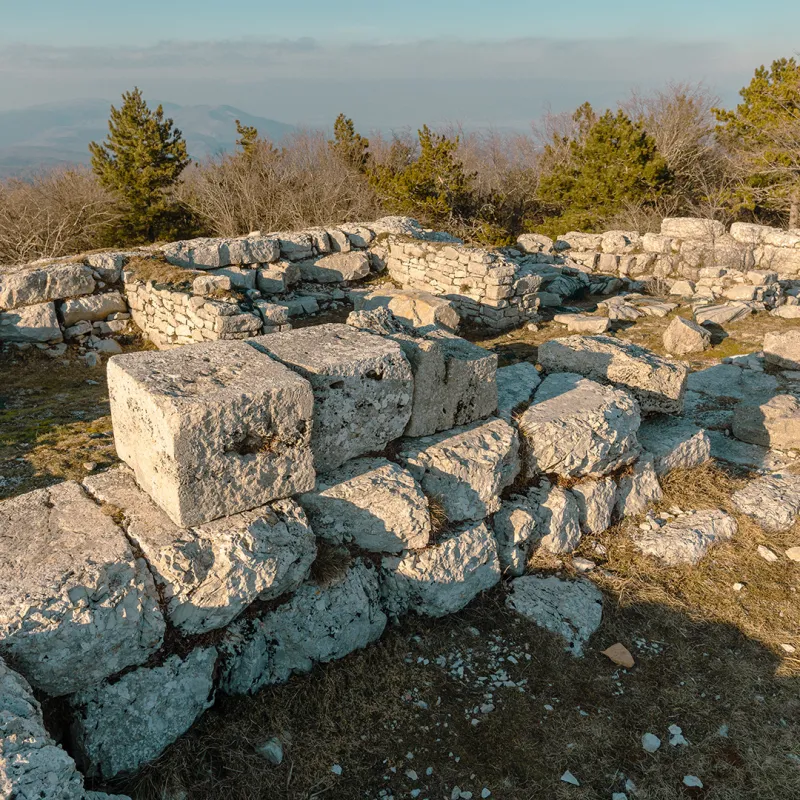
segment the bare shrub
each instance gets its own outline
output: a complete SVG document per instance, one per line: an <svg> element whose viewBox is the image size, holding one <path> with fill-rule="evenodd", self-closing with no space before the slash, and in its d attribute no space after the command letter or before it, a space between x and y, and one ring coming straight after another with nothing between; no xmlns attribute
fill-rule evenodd
<svg viewBox="0 0 800 800"><path fill-rule="evenodd" d="M0 263L24 263L41 258L53 258L100 247L104 244L106 232L120 217L114 198L100 186L90 171L83 168L68 168L42 173L29 180L10 179L0 183Z"/></svg>

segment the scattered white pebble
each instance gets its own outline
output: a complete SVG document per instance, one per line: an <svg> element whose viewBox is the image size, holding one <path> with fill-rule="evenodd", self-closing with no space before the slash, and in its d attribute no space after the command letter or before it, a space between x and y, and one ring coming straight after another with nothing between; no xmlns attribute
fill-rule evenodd
<svg viewBox="0 0 800 800"><path fill-rule="evenodd" d="M491 796L491 791L487 788L483 788L481 794L481 799L485 800Z"/></svg>
<svg viewBox="0 0 800 800"><path fill-rule="evenodd" d="M580 786L578 779L569 771L567 771L561 776L560 780L571 785Z"/></svg>
<svg viewBox="0 0 800 800"><path fill-rule="evenodd" d="M661 739L652 733L647 733L643 735L641 740L643 749L647 752L652 753L656 752L661 747Z"/></svg>
<svg viewBox="0 0 800 800"><path fill-rule="evenodd" d="M343 771L342 767L338 764L334 764L331 768L331 772L337 776L341 776Z"/></svg>
<svg viewBox="0 0 800 800"><path fill-rule="evenodd" d="M729 730L729 724L724 724L720 726L717 732L719 736L724 738L728 738Z"/></svg>
<svg viewBox="0 0 800 800"><path fill-rule="evenodd" d="M418 777L417 772L412 769L408 769L405 774L408 778L413 781L417 781Z"/></svg>
<svg viewBox="0 0 800 800"><path fill-rule="evenodd" d="M554 710L554 708L553 706L549 704L545 704L544 707L544 709L549 712L550 712Z"/></svg>
<svg viewBox="0 0 800 800"><path fill-rule="evenodd" d="M703 784L701 780L696 776L691 775L687 775L683 777L683 782L685 786L693 788L703 788Z"/></svg>
<svg viewBox="0 0 800 800"><path fill-rule="evenodd" d="M628 796L624 793L620 792L616 792L612 794L612 800L628 800Z"/></svg>
<svg viewBox="0 0 800 800"><path fill-rule="evenodd" d="M735 592L741 592L745 587L744 583L736 582L738 583L734 583L732 587Z"/></svg>
<svg viewBox="0 0 800 800"><path fill-rule="evenodd" d="M781 643L781 647L787 654L792 654L796 652L796 648L790 644L786 643L782 644Z"/></svg>
<svg viewBox="0 0 800 800"><path fill-rule="evenodd" d="M757 549L758 554L765 560L771 563L778 561L778 556L771 550L763 545L759 545Z"/></svg>
<svg viewBox="0 0 800 800"><path fill-rule="evenodd" d="M668 728L670 735L669 744L674 747L677 746L688 746L688 742L683 735L682 730L679 726L673 724Z"/></svg>

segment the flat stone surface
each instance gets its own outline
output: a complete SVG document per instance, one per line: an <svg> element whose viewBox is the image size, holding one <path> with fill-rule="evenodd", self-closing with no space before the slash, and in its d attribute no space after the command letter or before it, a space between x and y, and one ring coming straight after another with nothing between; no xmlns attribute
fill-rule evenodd
<svg viewBox="0 0 800 800"><path fill-rule="evenodd" d="M540 486L531 488L527 493L527 499L534 511L537 533L537 547L554 554L569 553L576 549L582 537L580 525L580 512L577 500L571 493L561 487L552 485L544 480Z"/></svg>
<svg viewBox="0 0 800 800"><path fill-rule="evenodd" d="M637 531L633 538L635 546L644 554L654 557L671 566L687 563L696 564L704 557L712 546L721 542L730 540L736 533L738 529L735 519L721 510L710 510L706 511L695 511L681 516L657 530Z"/></svg>
<svg viewBox="0 0 800 800"><path fill-rule="evenodd" d="M616 513L619 518L640 514L649 507L658 503L662 498L663 494L658 479L654 464L654 457L649 453L644 453L630 470L619 477L616 502Z"/></svg>
<svg viewBox="0 0 800 800"><path fill-rule="evenodd" d="M51 342L61 342L64 337L52 301L40 304L30 305L0 313L0 341L40 343Z"/></svg>
<svg viewBox="0 0 800 800"><path fill-rule="evenodd" d="M783 332L774 332L766 334L764 340L764 355L767 362L785 369L795 370L800 369L800 330L790 330Z"/></svg>
<svg viewBox="0 0 800 800"><path fill-rule="evenodd" d="M350 252L339 252L327 255L316 259L299 262L298 266L303 280L322 283L333 283L353 281L361 279L369 275L370 271L369 257L365 252L357 251Z"/></svg>
<svg viewBox="0 0 800 800"><path fill-rule="evenodd" d="M486 523L480 521L450 535L442 541L424 550L398 558L387 557L383 561L382 597L385 610L393 617L410 611L429 616L438 617L454 613L465 606L480 593L499 582L501 573L496 544L491 530Z"/></svg>
<svg viewBox="0 0 800 800"><path fill-rule="evenodd" d="M519 362L519 363L498 369L496 375L498 398L498 407L497 416L508 422L512 421L515 412L522 412L529 406L542 379L536 367L531 362Z"/></svg>
<svg viewBox="0 0 800 800"><path fill-rule="evenodd" d="M313 396L309 382L244 342L220 341L159 352L140 352L112 357L107 372L117 454L133 469L138 483L178 526L188 527L252 508L313 488L314 476L311 447Z"/></svg>
<svg viewBox="0 0 800 800"><path fill-rule="evenodd" d="M295 589L305 580L316 554L315 536L301 508L292 500L285 500L220 519L192 528L180 528L139 488L129 468L122 466L86 478L83 483L89 493L100 502L121 512L122 522L128 536L142 552L158 585L172 624L186 635L195 635L226 626L256 599L269 600Z"/></svg>
<svg viewBox="0 0 800 800"><path fill-rule="evenodd" d="M45 266L28 266L5 268L0 269L0 310L9 309L88 294L94 291L96 284L90 268L84 264L53 264Z"/></svg>
<svg viewBox="0 0 800 800"><path fill-rule="evenodd" d="M168 262L180 267L206 270L233 265L270 263L277 260L280 255L280 244L277 238L258 235L230 239L222 238L201 238L175 242L162 246L161 250Z"/></svg>
<svg viewBox="0 0 800 800"><path fill-rule="evenodd" d="M524 574L531 548L539 536L539 532L534 507L525 497L516 495L503 502L501 509L492 518L492 527L494 531L501 571L505 575L518 576Z"/></svg>
<svg viewBox="0 0 800 800"><path fill-rule="evenodd" d="M363 549L374 552L400 552L407 549L420 549L428 544L431 528L427 499L410 472L383 458L358 458L350 461L333 471L317 477L316 491L303 494L298 498L309 517L315 533L322 538L339 543L350 542Z"/></svg>
<svg viewBox="0 0 800 800"><path fill-rule="evenodd" d="M398 457L419 483L428 497L434 497L441 503L450 522L466 520L480 520L497 511L501 505L500 493L516 479L519 469L519 440L516 432L508 423L495 418L431 436L403 441Z"/></svg>
<svg viewBox="0 0 800 800"><path fill-rule="evenodd" d="M731 400L741 400L765 402L777 391L778 382L775 376L733 364L722 363L690 373L687 383L689 391L707 395L713 398L723 398L718 404L728 407L734 406Z"/></svg>
<svg viewBox="0 0 800 800"><path fill-rule="evenodd" d="M661 235L677 239L701 240L706 239L712 240L724 236L726 232L725 227L721 222L715 220L689 217L679 217L671 218L663 218L661 225Z"/></svg>
<svg viewBox="0 0 800 800"><path fill-rule="evenodd" d="M665 415L660 415L644 420L638 432L638 438L644 449L654 456L654 464L657 475L663 475L677 468L687 469L701 465L711 458L711 441L706 431L684 418Z"/></svg>
<svg viewBox="0 0 800 800"><path fill-rule="evenodd" d="M743 402L736 406L733 413L732 432L737 439L753 444L785 450L800 448L800 403L794 395L783 394L775 396L765 403L759 405Z"/></svg>
<svg viewBox="0 0 800 800"><path fill-rule="evenodd" d="M627 392L600 384L572 373L556 373L548 376L537 389L533 404L518 417L519 432L527 445L524 449L529 473L555 473L566 477L603 475L635 460L640 451L636 435L640 422L639 408L635 400Z"/></svg>
<svg viewBox="0 0 800 800"><path fill-rule="evenodd" d="M643 413L681 413L688 371L687 364L661 357L642 347L607 336L586 337L581 335L547 341L539 347L538 356L540 362L547 372L566 372L577 373L591 379L610 383L628 390L638 401Z"/></svg>
<svg viewBox="0 0 800 800"><path fill-rule="evenodd" d="M585 479L573 486L570 490L578 505L580 529L587 534L598 534L610 527L616 502L617 485L615 479L611 477L596 479Z"/></svg>
<svg viewBox="0 0 800 800"><path fill-rule="evenodd" d="M53 696L65 695L88 686L127 667L143 663L163 642L164 622L158 607L154 583L143 561L136 559L122 531L76 483L69 481L0 502L0 656L9 659L33 686Z"/></svg>
<svg viewBox="0 0 800 800"><path fill-rule="evenodd" d="M54 742L45 728L40 707L29 684L22 676L12 670L0 658L0 796L9 800L84 800L83 777L78 771L72 758Z"/></svg>
<svg viewBox="0 0 800 800"><path fill-rule="evenodd" d="M725 462L755 469L761 471L781 470L794 463L794 459L780 453L774 452L760 446L742 442L733 437L725 435L718 431L708 431L708 435L711 442L711 454L713 458Z"/></svg>
<svg viewBox="0 0 800 800"><path fill-rule="evenodd" d="M800 512L800 476L789 473L774 473L753 480L733 495L732 500L735 507L739 512L752 518L766 531L781 532L791 528Z"/></svg>
<svg viewBox="0 0 800 800"><path fill-rule="evenodd" d="M293 673L309 671L316 662L327 662L341 658L379 638L386 626L386 616L380 608L378 579L375 571L358 560L339 579L324 587L311 582L304 584L288 602L258 618L239 621L230 628L219 650L224 657L219 689L229 694L249 694L266 685L283 682Z"/></svg>
<svg viewBox="0 0 800 800"><path fill-rule="evenodd" d="M71 700L74 715L71 732L78 759L87 775L108 780L120 774L133 772L156 757L188 729L214 701L213 680L217 654L215 648L197 648L183 659L176 655L170 656L161 666L137 669L111 684L105 682L75 695Z"/></svg>
<svg viewBox="0 0 800 800"><path fill-rule="evenodd" d="M447 299L422 290L404 289L385 287L365 295L356 302L356 310L370 311L382 307L388 308L401 323L408 327L426 331L439 327L452 331L456 331L460 324L460 316L453 303Z"/></svg>
<svg viewBox="0 0 800 800"><path fill-rule="evenodd" d="M583 647L602 622L602 594L593 583L585 579L571 580L562 580L556 577L523 576L512 581L512 590L505 601L508 607L538 625L562 637L567 645L567 650L577 657L583 656Z"/></svg>
<svg viewBox="0 0 800 800"><path fill-rule="evenodd" d="M570 332L580 333L599 334L604 333L610 329L610 320L606 317L600 317L583 314L565 313L554 315L553 321L559 324L565 325Z"/></svg>
<svg viewBox="0 0 800 800"><path fill-rule="evenodd" d="M82 320L92 321L105 320L111 313L128 312L128 305L120 292L113 291L100 294L89 295L64 301L60 305L60 310L63 321L66 326L70 326Z"/></svg>
<svg viewBox="0 0 800 800"><path fill-rule="evenodd" d="M727 303L696 308L694 312L695 321L700 325L712 324L721 326L747 318L753 313L753 307L749 304L745 302L734 302Z"/></svg>
<svg viewBox="0 0 800 800"><path fill-rule="evenodd" d="M414 385L411 368L399 345L384 338L340 324L326 324L283 333L277 333L248 340L251 347L276 359L310 382L314 396L314 418L311 442L317 472L331 471L351 458L384 449L389 442L401 436L411 416Z"/></svg>
<svg viewBox="0 0 800 800"><path fill-rule="evenodd" d="M696 322L679 317L675 317L663 334L663 343L666 350L672 355L681 356L704 351L711 345L711 333Z"/></svg>

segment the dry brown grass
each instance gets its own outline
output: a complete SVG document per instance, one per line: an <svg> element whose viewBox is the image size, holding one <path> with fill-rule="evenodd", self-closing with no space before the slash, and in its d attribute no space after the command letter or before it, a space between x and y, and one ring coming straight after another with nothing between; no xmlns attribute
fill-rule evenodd
<svg viewBox="0 0 800 800"><path fill-rule="evenodd" d="M448 517L446 509L442 500L438 495L427 494L428 510L431 527L431 533L432 541L436 541L440 539L448 533L450 529L450 521Z"/></svg>
<svg viewBox="0 0 800 800"><path fill-rule="evenodd" d="M352 557L348 549L340 545L335 545L319 539L317 545L317 555L311 567L311 578L322 587L326 587L333 583L347 571L352 561Z"/></svg>
<svg viewBox="0 0 800 800"><path fill-rule="evenodd" d="M133 257L127 262L126 269L134 273L137 279L146 282L151 281L158 285L166 285L177 288L190 288L194 279L203 273L196 271L182 268L172 265L162 255L154 254Z"/></svg>

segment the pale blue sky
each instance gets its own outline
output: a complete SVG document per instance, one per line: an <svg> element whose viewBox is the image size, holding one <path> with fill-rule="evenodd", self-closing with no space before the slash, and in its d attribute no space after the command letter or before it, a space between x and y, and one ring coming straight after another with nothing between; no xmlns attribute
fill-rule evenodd
<svg viewBox="0 0 800 800"><path fill-rule="evenodd" d="M536 2L517 0L408 0L404 2L289 0L280 3L249 0L0 0L0 110L81 98L117 99L122 91L138 84L151 102L227 104L290 123L327 124L340 110L349 113L365 128L415 126L425 122L461 121L467 125L524 128L547 108L567 111L586 99L601 107L623 99L635 86L645 91L670 81L703 81L728 104L735 103L737 92L758 65L800 50L800 0L668 0L657 4L644 0L583 0Z"/></svg>

